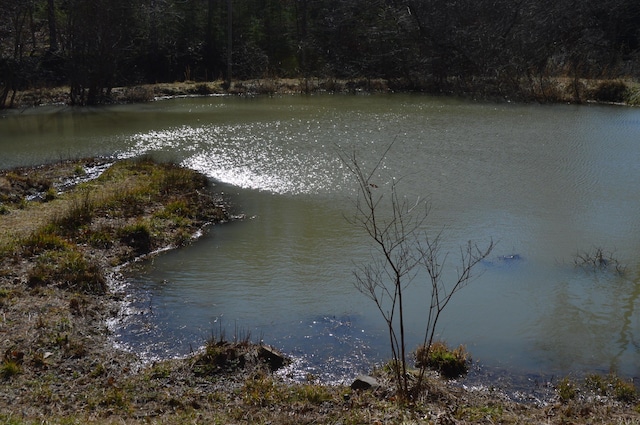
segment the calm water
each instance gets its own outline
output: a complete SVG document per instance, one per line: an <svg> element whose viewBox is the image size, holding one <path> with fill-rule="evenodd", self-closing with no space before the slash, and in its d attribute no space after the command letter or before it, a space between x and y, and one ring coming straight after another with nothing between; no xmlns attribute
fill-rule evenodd
<svg viewBox="0 0 640 425"><path fill-rule="evenodd" d="M458 247L470 239L482 245L493 239L498 244L488 261L479 266L477 279L454 299L441 321L440 336L451 344L465 344L484 371L505 370L524 376L550 376L582 371L614 372L640 377L640 280L640 110L620 107L580 106L496 105L418 96L327 96L242 99L221 97L170 100L144 105L77 111L55 108L13 113L0 120L0 168L34 164L70 157L94 155L128 157L146 154L184 164L210 176L248 219L211 228L195 245L142 262L127 278L131 295L116 328L117 342L151 357L186 354L214 333L251 335L279 347L298 359L293 375L310 372L327 379L347 379L389 356L384 325L370 301L354 289L353 271L370 258L368 240L344 219L354 212L355 185L338 158L339 150L355 151L365 167L376 161L391 142L395 142L375 180L382 192L395 177L408 200L420 197L431 202L430 232L443 230L444 252L449 251L445 279L455 275ZM626 276L588 273L572 266L576 252L602 247L627 266ZM422 337L421 319L427 301L420 287L410 289L409 315L411 349ZM519 261L500 262L499 255L519 254Z"/></svg>

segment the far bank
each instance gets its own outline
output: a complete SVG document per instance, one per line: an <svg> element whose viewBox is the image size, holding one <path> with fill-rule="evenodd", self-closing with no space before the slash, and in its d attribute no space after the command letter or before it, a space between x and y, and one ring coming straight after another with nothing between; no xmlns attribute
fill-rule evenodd
<svg viewBox="0 0 640 425"><path fill-rule="evenodd" d="M592 103L615 104L634 106L640 105L640 85L634 79L587 79L555 78L522 82L522 86L510 95L500 94L490 86L484 87L477 81L478 87L468 87L452 82L449 90L435 89L425 82L398 79L364 78L345 79L319 78L269 78L234 81L229 85L223 80L207 81L186 81L117 87L110 90L102 104L134 103L142 103L176 97L223 95L248 96L265 95L309 95L326 93L339 94L361 94L420 93L439 96L447 96L497 102L507 102L568 103L575 104ZM20 109L48 105L71 105L70 88L66 86L20 90L4 106L5 108Z"/></svg>

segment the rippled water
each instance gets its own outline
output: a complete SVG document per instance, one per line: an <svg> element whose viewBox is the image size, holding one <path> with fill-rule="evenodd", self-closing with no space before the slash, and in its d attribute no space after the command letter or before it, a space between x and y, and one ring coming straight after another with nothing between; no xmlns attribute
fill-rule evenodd
<svg viewBox="0 0 640 425"><path fill-rule="evenodd" d="M427 198L432 206L429 224L431 232L443 231L444 249L451 252L445 277L454 276L458 246L470 239L482 244L492 239L498 243L490 259L481 265L479 277L453 300L441 322L441 336L452 344L465 343L487 377L504 369L526 377L558 375L579 371L614 371L631 376L640 376L638 254L640 247L640 113L637 109L596 106L486 104L418 96L330 96L241 99L221 97L172 100L143 105L79 111L52 109L10 115L0 121L1 168L82 155L136 156L146 154L183 164L209 175L249 219L213 227L194 246L161 255L127 275L131 293L126 316L117 331L118 342L150 356L185 355L214 333L250 334L280 347L298 359L294 374L312 373L327 379L347 379L389 356L384 325L369 300L354 289L353 270L369 258L368 240L344 219L353 213L354 184L338 158L339 151L356 152L365 167L375 162L390 143L394 143L375 182L383 192L395 177L407 199ZM572 265L576 252L597 247L607 250L627 266L627 274L589 273ZM421 338L420 324L426 301L422 289L411 289L408 318L412 348ZM503 261L499 256L518 254L517 261Z"/></svg>

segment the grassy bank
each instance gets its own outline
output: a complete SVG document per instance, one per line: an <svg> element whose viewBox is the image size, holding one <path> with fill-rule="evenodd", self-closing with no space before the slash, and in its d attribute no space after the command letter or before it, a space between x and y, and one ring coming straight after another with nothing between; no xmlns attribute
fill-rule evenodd
<svg viewBox="0 0 640 425"><path fill-rule="evenodd" d="M203 175L169 164L159 164L144 159L106 164L98 160L69 161L40 167L0 171L0 424L185 424L273 424L502 423L583 423L640 424L635 388L627 382L616 378L591 376L585 381L564 380L557 383L557 397L542 404L517 404L495 389L466 390L431 375L422 392L410 405L397 405L392 384L384 368L376 373L380 386L369 390L354 390L347 386L329 386L312 382L292 383L275 373L261 354L261 346L246 340L225 341L215 338L202 350L185 359L143 364L135 355L114 348L106 322L119 314L124 289L111 285L115 268L166 247L178 247L192 242L192 236L209 223L219 223L231 219L225 203ZM85 179L88 168L106 168L99 178Z"/></svg>

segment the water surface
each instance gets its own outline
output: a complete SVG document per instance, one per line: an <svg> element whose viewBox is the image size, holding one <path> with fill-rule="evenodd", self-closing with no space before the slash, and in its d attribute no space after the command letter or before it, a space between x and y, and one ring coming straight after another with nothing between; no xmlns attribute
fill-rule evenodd
<svg viewBox="0 0 640 425"><path fill-rule="evenodd" d="M162 255L140 265L126 277L130 287L129 312L117 329L117 342L149 356L182 355L198 347L213 332L254 335L297 357L300 375L309 372L332 379L346 379L389 356L384 324L370 301L354 289L353 271L369 259L369 240L344 218L354 213L355 185L339 158L340 152L355 152L365 168L375 163L392 141L392 147L374 181L382 193L395 180L406 199L427 199L431 206L427 230L433 234L443 230L443 250L448 253L445 279L455 277L458 247L470 240L483 244L497 242L494 252L479 268L475 282L457 295L441 320L440 336L452 345L465 344L478 364L527 376L551 376L583 371L616 372L629 376L640 376L638 254L640 247L640 111L630 108L595 106L489 104L420 96L328 96L239 98L219 97L169 100L155 103L88 110L53 108L12 113L0 120L0 168L34 164L69 157L95 155L125 157L147 154L196 169L210 176L248 219L214 227L190 247ZM589 273L572 265L576 252L601 247L627 266L627 274ZM409 288L408 314L410 349L420 342L426 302L424 287ZM518 254L518 261L501 261L500 256Z"/></svg>

